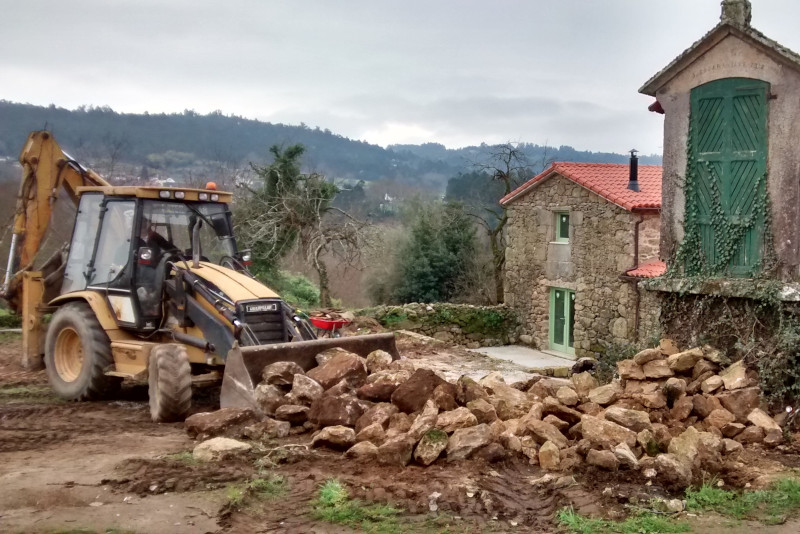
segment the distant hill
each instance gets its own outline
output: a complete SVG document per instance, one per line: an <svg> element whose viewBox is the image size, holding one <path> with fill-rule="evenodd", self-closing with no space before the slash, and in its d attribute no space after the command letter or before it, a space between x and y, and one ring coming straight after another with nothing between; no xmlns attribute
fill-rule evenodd
<svg viewBox="0 0 800 534"><path fill-rule="evenodd" d="M181 169L194 168L213 162L231 167L245 167L249 161L263 162L270 145L302 143L307 149L304 163L308 168L339 179L373 181L383 179L397 180L444 191L448 179L470 169L472 163L480 160L491 148L487 145L449 149L440 144L396 145L385 148L362 141L352 140L324 129L270 123L217 112L201 115L190 110L169 114L139 114L119 113L107 107L85 107L69 110L52 105L45 107L0 100L0 157L16 158L29 131L46 128L53 132L60 144L75 157L90 164L94 161L108 160L122 162L144 174L181 175ZM525 144L524 149L532 164L547 160L594 162L626 162L628 155L579 151L567 146L547 148L533 144ZM660 163L660 156L642 156L641 163Z"/></svg>

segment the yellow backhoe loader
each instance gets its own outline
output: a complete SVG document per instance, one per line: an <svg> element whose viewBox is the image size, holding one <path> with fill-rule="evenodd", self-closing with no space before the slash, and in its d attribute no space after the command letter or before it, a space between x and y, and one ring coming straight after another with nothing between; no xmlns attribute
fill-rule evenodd
<svg viewBox="0 0 800 534"><path fill-rule="evenodd" d="M248 271L249 253L237 249L229 207L233 194L209 189L114 186L64 153L48 131L31 132L19 157L23 169L5 278L0 294L23 319L23 363L32 368L43 361L51 387L61 398L85 401L109 396L123 379L148 380L151 417L156 421L182 421L191 407L192 383L222 380L220 406L256 407L253 392L264 366L275 361L294 361L306 370L316 365L317 353L336 346L363 355L380 348L398 357L392 333L318 340L307 323L274 292L255 279ZM73 225L71 242L34 271L36 258L49 225ZM78 209L74 221L52 221L54 205L63 192Z"/></svg>

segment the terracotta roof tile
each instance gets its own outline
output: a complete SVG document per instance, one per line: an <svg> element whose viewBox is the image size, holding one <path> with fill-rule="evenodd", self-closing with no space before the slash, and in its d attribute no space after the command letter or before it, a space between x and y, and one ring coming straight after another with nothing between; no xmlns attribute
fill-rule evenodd
<svg viewBox="0 0 800 534"><path fill-rule="evenodd" d="M625 276L644 278L652 278L660 276L666 273L667 267L665 262L659 260L655 260L639 265L636 269L631 269L625 272Z"/></svg>
<svg viewBox="0 0 800 534"><path fill-rule="evenodd" d="M661 189L662 167L658 165L638 165L639 192L628 190L629 164L576 163L564 162L555 162L547 169L501 199L500 204L505 206L527 193L537 185L553 175L558 174L584 187L615 204L629 211L640 209L661 209Z"/></svg>

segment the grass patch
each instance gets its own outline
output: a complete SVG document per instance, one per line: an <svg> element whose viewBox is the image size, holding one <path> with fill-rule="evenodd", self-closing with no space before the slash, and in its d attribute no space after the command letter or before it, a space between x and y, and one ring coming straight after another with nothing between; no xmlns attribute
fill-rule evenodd
<svg viewBox="0 0 800 534"><path fill-rule="evenodd" d="M403 510L386 505L376 504L367 504L355 499L351 499L345 487L338 480L332 479L325 482L320 489L318 498L313 504L313 514L315 518L328 522L342 524L353 527L358 527L367 532L403 532L403 526L397 521L397 517Z"/></svg>
<svg viewBox="0 0 800 534"><path fill-rule="evenodd" d="M0 332L0 343L5 343L18 342L21 338L22 335L21 332Z"/></svg>
<svg viewBox="0 0 800 534"><path fill-rule="evenodd" d="M65 402L64 400L57 397L49 386L35 385L27 386L0 386L0 405L27 403L44 403L44 404Z"/></svg>
<svg viewBox="0 0 800 534"><path fill-rule="evenodd" d="M687 509L695 511L711 511L740 520L747 519L754 520L768 524L778 524L784 522L789 515L797 512L800 507L800 481L792 479L782 479L774 483L764 490L739 492L721 489L714 486L711 482L705 483L698 489L688 489L686 493Z"/></svg>
<svg viewBox="0 0 800 534"><path fill-rule="evenodd" d="M631 516L622 521L616 521L587 518L575 512L573 507L561 509L556 516L557 522L568 532L576 534L594 534L615 533L630 534L673 533L690 532L688 523L676 521L672 519L652 513L642 512Z"/></svg>
<svg viewBox="0 0 800 534"><path fill-rule="evenodd" d="M188 465L196 465L200 463L197 459L195 459L191 451L183 451L179 452L168 454L163 457L164 459L169 460L176 461Z"/></svg>
<svg viewBox="0 0 800 534"><path fill-rule="evenodd" d="M245 507L252 508L257 508L260 502L276 499L286 493L288 486L287 480L282 475L269 474L269 475L253 479L244 484L234 484L227 486L225 494L227 508L236 509Z"/></svg>
<svg viewBox="0 0 800 534"><path fill-rule="evenodd" d="M254 496L260 499L273 499L281 496L287 492L288 488L288 484L286 478L280 475L271 475L265 478L257 478L251 481L248 485L249 492Z"/></svg>

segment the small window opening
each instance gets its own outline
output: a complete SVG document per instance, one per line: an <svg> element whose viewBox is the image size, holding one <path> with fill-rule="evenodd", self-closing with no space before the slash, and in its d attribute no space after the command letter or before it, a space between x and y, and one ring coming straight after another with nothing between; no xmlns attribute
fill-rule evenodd
<svg viewBox="0 0 800 534"><path fill-rule="evenodd" d="M563 212L559 212L555 214L556 220L556 224L555 241L558 242L565 243L569 242L569 213Z"/></svg>

